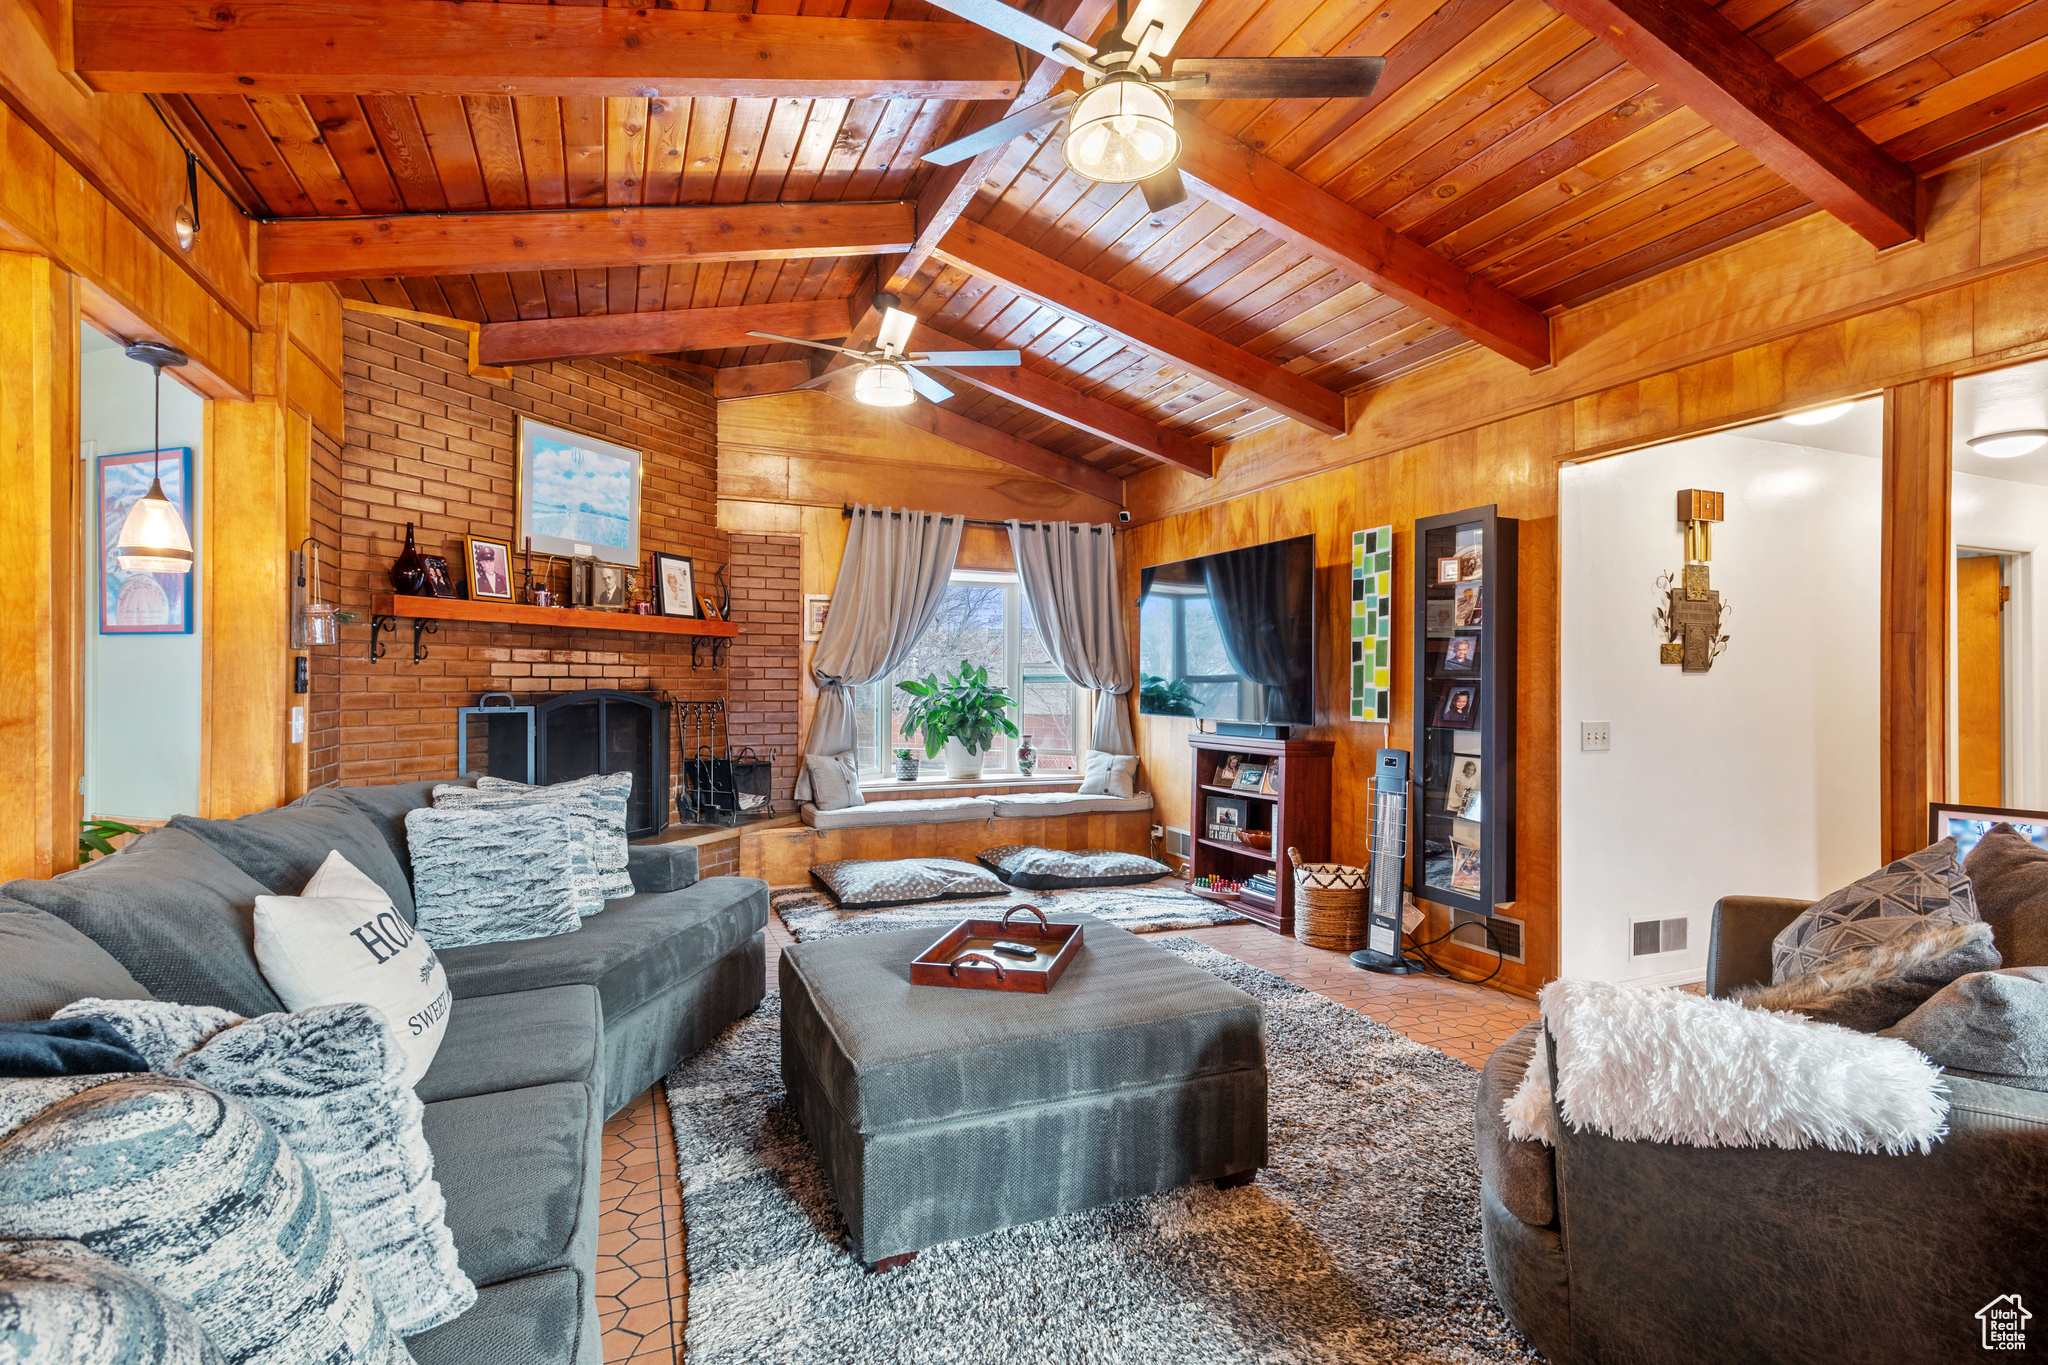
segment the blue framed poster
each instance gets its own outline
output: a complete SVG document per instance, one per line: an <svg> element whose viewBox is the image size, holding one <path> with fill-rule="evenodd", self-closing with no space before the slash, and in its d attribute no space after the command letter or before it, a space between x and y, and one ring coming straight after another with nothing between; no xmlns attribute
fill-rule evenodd
<svg viewBox="0 0 2048 1365"><path fill-rule="evenodd" d="M95 495L99 541L99 631L103 634L180 634L192 632L195 570L191 573L132 573L122 567L113 552L130 508L148 493L153 477L160 477L165 494L184 520L189 532L192 525L192 455L190 447L101 456L97 458Z"/></svg>

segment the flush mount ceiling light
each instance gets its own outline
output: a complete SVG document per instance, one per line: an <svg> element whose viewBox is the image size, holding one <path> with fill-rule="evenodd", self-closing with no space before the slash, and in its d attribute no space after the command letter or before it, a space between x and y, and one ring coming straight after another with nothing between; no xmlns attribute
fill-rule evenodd
<svg viewBox="0 0 2048 1365"><path fill-rule="evenodd" d="M900 407L910 405L919 394L934 402L943 402L955 395L923 371L925 366L956 368L980 366L1016 367L1023 363L1018 350L948 351L911 354L908 349L918 318L900 308L898 296L892 293L875 294L872 306L882 314L873 349L860 350L817 341L755 331L747 334L753 337L834 352L865 363L856 376L854 395L857 402L876 407ZM845 371L827 371L796 387L800 389L818 388L838 379Z"/></svg>
<svg viewBox="0 0 2048 1365"><path fill-rule="evenodd" d="M1788 415L1783 419L1791 424L1801 426L1811 426L1823 424L1837 419L1850 411L1854 404L1844 402Z"/></svg>
<svg viewBox="0 0 2048 1365"><path fill-rule="evenodd" d="M189 358L177 349L160 343L144 341L128 345L124 352L130 359L152 366L155 394L154 460L152 484L145 496L136 502L125 517L114 551L122 568L131 573L189 573L194 563L190 534L180 513L165 495L160 480L161 438L161 375L163 368L183 366Z"/></svg>
<svg viewBox="0 0 2048 1365"><path fill-rule="evenodd" d="M1989 434L1970 438L1967 443L1977 454L1994 459L2014 458L2033 452L2048 443L2048 430L2024 429Z"/></svg>

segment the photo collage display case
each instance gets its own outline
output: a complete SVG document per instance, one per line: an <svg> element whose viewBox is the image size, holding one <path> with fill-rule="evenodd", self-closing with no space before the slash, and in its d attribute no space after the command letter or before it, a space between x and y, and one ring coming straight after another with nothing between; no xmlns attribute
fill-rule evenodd
<svg viewBox="0 0 2048 1365"><path fill-rule="evenodd" d="M1411 873L1414 897L1461 911L1490 916L1497 905L1513 900L1513 845L1517 523L1487 507L1417 520L1415 534L1416 610L1414 614L1416 814Z"/></svg>

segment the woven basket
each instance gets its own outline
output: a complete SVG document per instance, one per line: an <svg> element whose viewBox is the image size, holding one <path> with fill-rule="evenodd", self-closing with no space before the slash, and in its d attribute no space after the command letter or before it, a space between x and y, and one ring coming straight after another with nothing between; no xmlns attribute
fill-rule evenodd
<svg viewBox="0 0 2048 1365"><path fill-rule="evenodd" d="M1366 869L1337 863L1304 863L1292 847L1287 852L1294 871L1294 934L1298 941L1311 947L1349 952L1364 946L1368 932L1369 878Z"/></svg>

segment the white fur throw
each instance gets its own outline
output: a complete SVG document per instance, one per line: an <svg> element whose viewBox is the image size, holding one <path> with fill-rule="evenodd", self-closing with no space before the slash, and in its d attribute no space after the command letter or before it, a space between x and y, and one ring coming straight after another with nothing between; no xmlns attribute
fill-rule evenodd
<svg viewBox="0 0 2048 1365"><path fill-rule="evenodd" d="M408 1337L452 1319L475 1304L476 1287L460 1268L423 1127L423 1105L405 1079L406 1055L385 1016L367 1004L330 1005L244 1020L224 1010L152 1001L88 999L67 1006L54 1017L100 1018L126 1036L156 1072L192 1081L230 1096L261 1116L304 1161L325 1196L334 1221L395 1332Z"/></svg>
<svg viewBox="0 0 2048 1365"><path fill-rule="evenodd" d="M1567 1124L1620 1139L1702 1146L1805 1148L1892 1154L1927 1151L1945 1133L1948 1102L1938 1068L1911 1046L1785 1013L1760 1011L1670 988L1646 988L1563 979L1543 988L1539 1003L1558 1058L1557 1109ZM1548 1052L1540 1040L1521 1084L1502 1110L1512 1137L1554 1144Z"/></svg>

